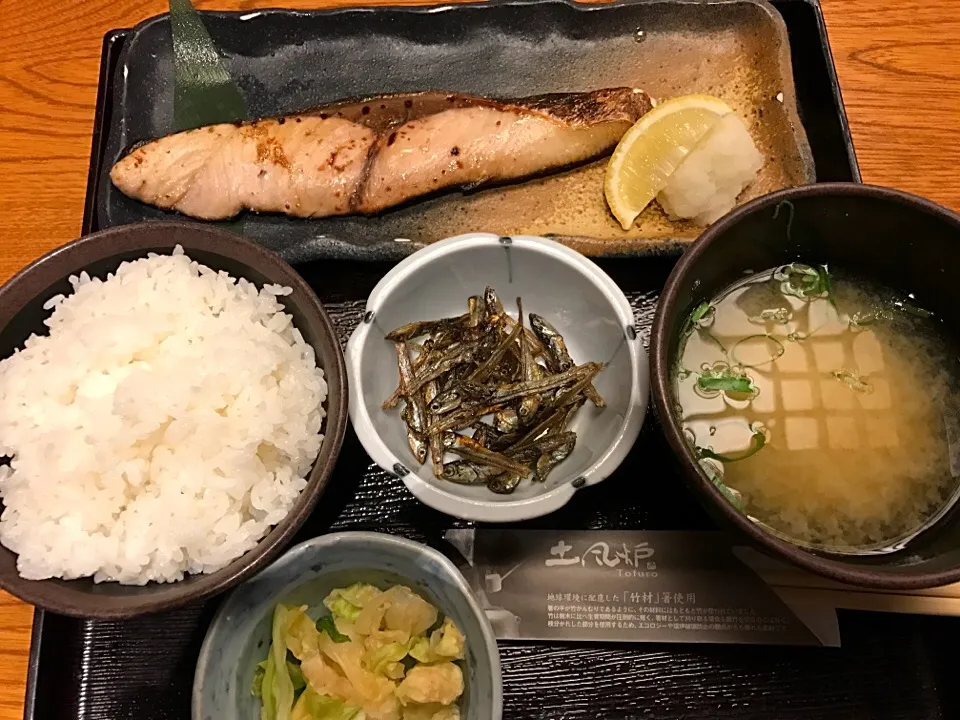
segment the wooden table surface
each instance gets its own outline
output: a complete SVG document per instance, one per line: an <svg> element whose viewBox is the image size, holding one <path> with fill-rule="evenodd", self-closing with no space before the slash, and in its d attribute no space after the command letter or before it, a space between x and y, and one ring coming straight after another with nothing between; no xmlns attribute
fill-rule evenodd
<svg viewBox="0 0 960 720"><path fill-rule="evenodd" d="M79 235L96 98L101 39L110 28L126 27L165 10L167 0L0 0L0 282L46 251ZM822 0L864 182L893 186L921 194L960 211L960 62L960 21L955 0ZM0 591L0 720L21 719L33 609ZM195 2L200 9L248 9L281 5L305 8L339 4L319 0L215 0Z"/></svg>

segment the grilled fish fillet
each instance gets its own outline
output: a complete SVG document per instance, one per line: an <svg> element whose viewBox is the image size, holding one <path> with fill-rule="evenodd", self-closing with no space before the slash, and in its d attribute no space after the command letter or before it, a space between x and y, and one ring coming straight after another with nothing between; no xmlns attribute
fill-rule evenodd
<svg viewBox="0 0 960 720"><path fill-rule="evenodd" d="M299 217L320 217L345 214L371 214L442 189L509 181L588 161L610 151L630 126L652 107L647 94L627 87L583 93L553 94L506 101L434 92L393 95L340 103L285 117L203 127L150 141L132 150L112 167L111 180L124 194L148 204L208 220L227 219L246 209L261 212L278 212Z"/></svg>

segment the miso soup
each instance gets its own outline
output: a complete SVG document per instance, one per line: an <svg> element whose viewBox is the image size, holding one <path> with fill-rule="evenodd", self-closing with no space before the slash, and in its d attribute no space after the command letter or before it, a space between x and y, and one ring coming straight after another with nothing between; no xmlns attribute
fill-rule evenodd
<svg viewBox="0 0 960 720"><path fill-rule="evenodd" d="M885 552L896 550L942 515L956 498L960 468L957 457L958 416L954 409L960 369L956 347L948 339L940 321L905 296L842 273L798 263L750 276L694 310L681 339L675 386L679 417L702 467L728 499L750 517L797 544L838 552Z"/></svg>

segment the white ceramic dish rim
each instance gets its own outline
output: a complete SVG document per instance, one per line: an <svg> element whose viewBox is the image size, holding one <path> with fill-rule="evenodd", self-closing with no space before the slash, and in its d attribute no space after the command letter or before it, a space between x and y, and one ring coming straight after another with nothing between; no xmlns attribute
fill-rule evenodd
<svg viewBox="0 0 960 720"><path fill-rule="evenodd" d="M404 538L383 533L355 531L346 531L318 536L292 547L250 581L262 582L284 565L294 562L303 554L314 554L325 551L335 551L337 545L344 542L375 545L389 545L426 556L443 571L442 579L454 587L465 599L471 611L478 619L483 635L484 657L489 661L493 686L490 700L493 714L489 720L501 720L503 701L502 673L497 641L489 621L467 582L453 563L440 552L426 545ZM231 613L247 582L232 590L215 614L203 641L195 670L191 699L191 715L194 720L200 720L196 714L202 700L200 681L206 674L206 667L211 660L212 650L216 643L222 615Z"/></svg>
<svg viewBox="0 0 960 720"><path fill-rule="evenodd" d="M504 241L500 236L489 233L469 233L436 242L416 252L399 263L379 281L367 300L365 317L349 339L345 353L350 389L349 413L356 433L368 454L382 469L399 476L415 497L432 508L462 519L485 522L514 522L539 517L555 511L567 504L579 488L595 485L608 477L623 461L637 439L645 417L649 392L649 370L647 354L639 341L627 343L631 369L631 397L619 432L613 443L579 476L535 497L513 500L483 500L464 497L445 491L434 478L424 479L397 459L380 437L362 401L364 383L358 372L364 344L374 333L373 317L375 310L423 264L464 249ZM600 290L617 314L630 341L636 339L634 314L628 300L613 280L596 264L581 254L555 241L535 236L510 236L511 247L522 247L550 257L572 267Z"/></svg>

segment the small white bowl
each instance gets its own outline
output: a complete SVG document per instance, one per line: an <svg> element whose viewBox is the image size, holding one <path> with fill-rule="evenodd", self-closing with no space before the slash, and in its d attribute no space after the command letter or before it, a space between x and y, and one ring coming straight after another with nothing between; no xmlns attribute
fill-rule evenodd
<svg viewBox="0 0 960 720"><path fill-rule="evenodd" d="M563 507L579 488L601 482L619 466L633 445L642 426L648 399L649 380L647 356L635 331L631 305L612 279L588 258L554 241L528 236L503 237L477 232L436 242L401 261L377 284L367 302L365 318L349 340L346 355L350 394L350 417L362 445L378 465L402 478L409 490L426 505L458 518L489 522L511 522L542 516ZM460 315L466 310L468 296L481 294L487 285L496 289L509 314L516 316L515 297L521 296L525 313L539 313L560 331L576 363L595 361L609 363L593 383L608 404L602 411L587 403L576 415L570 427L579 435L575 451L556 467L544 483L523 482L512 495L497 495L483 486L466 486L435 479L430 462L418 467L407 446L405 428L398 411L382 411L381 404L394 390L398 381L396 352L386 333L408 322Z"/></svg>

